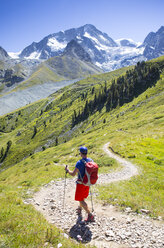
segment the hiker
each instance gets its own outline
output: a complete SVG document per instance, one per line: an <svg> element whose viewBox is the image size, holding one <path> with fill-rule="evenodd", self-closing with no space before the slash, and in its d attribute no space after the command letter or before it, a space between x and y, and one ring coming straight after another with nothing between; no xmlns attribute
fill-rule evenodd
<svg viewBox="0 0 164 248"><path fill-rule="evenodd" d="M80 147L79 152L80 150L80 156L83 158L77 162L74 171L70 171L67 166L66 169L65 167L66 172L70 174L71 176L75 176L78 172L78 178L76 182L76 188L75 197L75 201L79 201L79 206L77 209L77 213L80 217L81 216L82 208L85 210L88 215L88 217L84 220L87 222L92 222L94 221L94 217L90 211L87 204L84 200L84 199L88 197L89 193L89 186L83 185L85 184L80 184L80 182L83 177L85 173L85 164L82 160L85 160L86 162L90 162L93 160L89 158L87 158L87 151L88 151L86 147Z"/></svg>

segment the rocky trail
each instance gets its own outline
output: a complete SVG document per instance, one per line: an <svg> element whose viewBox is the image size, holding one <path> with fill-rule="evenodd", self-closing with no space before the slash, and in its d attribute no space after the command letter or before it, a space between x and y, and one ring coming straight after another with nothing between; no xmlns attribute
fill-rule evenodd
<svg viewBox="0 0 164 248"><path fill-rule="evenodd" d="M49 222L60 228L64 231L64 236L67 238L71 237L78 241L92 245L94 245L99 248L130 248L128 247L137 248L160 248L164 247L164 223L160 220L154 220L145 214L141 215L132 212L130 208L126 208L125 212L121 212L115 207L111 205L102 205L96 198L96 194L93 186L92 190L92 194L94 207L95 221L94 223L87 224L76 215L77 202L74 201L75 185L75 178L73 179L67 179L65 185L65 180L52 181L35 194L33 199L27 199L25 203L32 203L38 211L40 211ZM121 180L128 180L129 178L138 174L137 167L108 150L109 143L104 145L103 150L111 157L119 161L124 168L120 171L108 174L103 174L99 175L98 183L104 184ZM91 209L90 197L87 200L89 206ZM64 199L64 186L65 188L65 202ZM85 213L83 211L83 217L85 217Z"/></svg>

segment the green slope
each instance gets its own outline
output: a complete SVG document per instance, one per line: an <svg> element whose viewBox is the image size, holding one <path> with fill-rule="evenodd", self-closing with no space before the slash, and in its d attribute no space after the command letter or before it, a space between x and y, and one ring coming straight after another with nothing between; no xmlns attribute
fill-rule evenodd
<svg viewBox="0 0 164 248"><path fill-rule="evenodd" d="M64 76L56 74L55 72L44 63L42 63L42 64L38 66L36 70L33 72L29 78L19 84L14 90L15 91L27 88L35 85L44 83L49 82L56 82L61 81L67 79Z"/></svg>
<svg viewBox="0 0 164 248"><path fill-rule="evenodd" d="M48 82L58 82L64 80L68 80L86 77L93 74L101 73L103 72L101 69L94 65L90 63L79 60L79 59L67 56L58 56L49 59L46 61L40 64L30 76L29 78L19 84L14 90L15 91L36 85Z"/></svg>
<svg viewBox="0 0 164 248"><path fill-rule="evenodd" d="M4 88L6 84L8 88L10 86L11 86L16 83L18 83L25 79L29 74L28 69L23 64L19 63L16 64L9 60L8 61L4 61L0 60L0 93Z"/></svg>
<svg viewBox="0 0 164 248"><path fill-rule="evenodd" d="M2 204L0 208L3 213L2 224L0 224L1 230L8 230L8 232L3 231L1 239L4 243L7 238L8 245L13 238L15 245L17 239L23 246L23 242L19 236L17 228L13 229L19 225L19 234L28 233L27 239L24 240L26 248L28 240L33 244L33 234L36 230L35 222L44 234L45 229L40 223L44 222L47 228L52 228L42 220L38 219L38 214L29 206L25 206L22 202L22 197L27 197L27 190L35 190L44 184L58 177L64 177L64 173L62 165L67 164L73 166L78 158L78 149L79 145L84 144L89 148L89 156L100 164L100 172L110 171L118 167L115 161L105 156L102 150L102 146L110 140L112 148L122 156L136 164L141 174L128 181L112 184L105 187L96 187L100 198L108 203L117 204L122 207L130 206L134 211L139 212L141 208L145 208L149 209L152 216L163 216L164 197L163 190L164 154L163 150L164 144L164 77L163 66L164 58L162 57L150 63L160 63L161 73L160 78L155 85L148 89L130 102L107 112L105 106L99 111L95 111L86 120L71 128L72 121L72 117L74 110L78 113L79 109L83 109L86 103L94 98L93 90L98 93L105 83L110 87L112 78L125 74L126 68L109 73L93 76L65 88L54 94L51 98L26 107L9 115L0 118L1 141L0 152L2 152L2 147L6 152L7 143L11 145L1 167L6 170L0 172L0 195ZM30 227L25 227L21 220L16 220L18 211L23 216L26 222L28 219ZM37 239L38 244L42 244L46 241ZM5 205L9 201L9 212ZM56 245L57 239L51 242ZM12 223L10 221L11 217L14 219ZM70 247L67 244L63 247ZM29 220L29 212L31 217Z"/></svg>
<svg viewBox="0 0 164 248"><path fill-rule="evenodd" d="M103 71L98 67L91 63L87 62L85 62L75 57L74 57L63 55L64 56L59 56L51 58L48 60L47 60L46 64L47 64L52 68L53 68L55 72L59 75L61 75L69 79L73 79L85 77L92 74L102 73Z"/></svg>

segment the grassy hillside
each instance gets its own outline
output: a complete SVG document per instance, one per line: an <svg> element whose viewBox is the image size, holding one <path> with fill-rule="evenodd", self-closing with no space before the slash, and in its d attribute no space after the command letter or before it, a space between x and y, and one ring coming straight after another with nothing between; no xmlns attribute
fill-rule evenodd
<svg viewBox="0 0 164 248"><path fill-rule="evenodd" d="M47 61L46 61L40 64L30 76L30 77L25 80L17 86L14 90L15 91L19 90L24 89L31 86L48 82L58 82L64 80L68 80L86 77L86 76L103 72L101 69L90 63L84 62L76 58L71 57L67 56L59 56L48 59ZM22 65L18 64L14 68L17 74L14 75L18 76L19 75L19 71L20 71L19 67Z"/></svg>
<svg viewBox="0 0 164 248"><path fill-rule="evenodd" d="M73 79L85 77L91 74L95 74L104 72L100 69L101 68L95 66L95 65L88 62L85 62L75 57L73 57L62 55L64 56L54 57L49 59L46 63L47 64L52 68L54 69L54 70L57 74L62 76L62 75L69 79Z"/></svg>
<svg viewBox="0 0 164 248"><path fill-rule="evenodd" d="M28 79L19 84L14 90L14 91L24 89L28 87L30 87L34 85L40 84L51 81L52 82L56 82L61 81L67 79L64 76L56 74L55 72L44 63L41 63L37 68Z"/></svg>
<svg viewBox="0 0 164 248"><path fill-rule="evenodd" d="M9 87L17 83L19 83L29 76L32 72L37 63L36 61L36 64L29 61L22 61L18 63L17 63L13 60L8 60L4 61L0 61L0 93L4 88L5 86ZM33 69L32 68L33 66Z"/></svg>
<svg viewBox="0 0 164 248"><path fill-rule="evenodd" d="M78 146L85 144L89 150L89 156L99 163L101 172L111 171L119 167L115 161L107 157L103 152L102 147L105 143L110 141L113 149L122 156L136 164L139 168L140 174L128 181L97 187L96 189L99 193L99 198L108 203L117 204L121 207L131 207L134 211L139 212L141 208L149 208L151 216L163 216L164 196L163 191L164 153L163 149L164 145L164 139L163 135L164 127L164 79L163 66L164 58L160 58L150 63L160 63L160 78L155 85L151 87L130 102L115 108L107 113L105 104L100 110L96 110L84 121L76 125L72 129L72 119L73 113L83 109L87 101L93 100L94 96L93 92L98 94L106 82L108 89L111 85L111 80L121 75L125 75L126 67L114 72L93 76L76 83L57 92L48 99L26 107L9 115L0 118L0 156L7 151L6 157L1 165L0 182L0 196L1 200L0 211L2 212L0 224L0 228L2 235L0 237L0 244L8 245L12 243L13 247L17 247L17 244L27 247L35 243L41 248L48 238L51 244L56 245L62 238L58 231L44 220L42 216L35 211L31 206L23 204L22 199L30 195L42 185L47 183L55 178L64 177L63 165L68 164L73 167L75 163L79 158ZM52 229L54 239L47 234L47 230ZM75 247L64 241L64 247ZM37 232L37 236L33 234Z"/></svg>
<svg viewBox="0 0 164 248"><path fill-rule="evenodd" d="M59 91L46 100L40 101L36 104L32 104L19 110L13 113L0 118L0 129L3 135L1 135L1 144L0 149L4 148L5 151L7 142L11 140L12 144L7 157L4 161L2 167L11 166L25 157L35 152L36 148L41 150L56 143L56 139L57 137L60 143L70 139L75 135L79 128L75 128L70 131L71 127L72 114L74 110L79 108L83 106L87 96L93 99L92 91L92 87L95 86L95 91L102 87L100 85L105 83L106 80L109 85L111 83L111 79L125 72L126 68L124 68L117 71L109 73L103 74L102 77L99 75L90 76L90 77L65 88ZM35 127L37 131L37 135L33 136Z"/></svg>

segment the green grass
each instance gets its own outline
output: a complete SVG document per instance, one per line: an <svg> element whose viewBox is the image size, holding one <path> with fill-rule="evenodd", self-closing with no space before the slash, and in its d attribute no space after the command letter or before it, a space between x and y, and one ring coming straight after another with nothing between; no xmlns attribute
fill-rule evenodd
<svg viewBox="0 0 164 248"><path fill-rule="evenodd" d="M0 173L0 196L1 200L0 209L1 213L0 222L0 229L1 231L0 242L3 246L1 247L44 247L44 243L48 241L49 245L48 247L62 243L64 247L83 247L83 246L64 239L60 231L52 225L46 222L42 215L37 212L32 206L23 204L22 200L29 197L28 191L33 192L37 190L43 185L53 180L60 178L64 178L65 173L64 168L65 163L69 164L72 170L75 163L79 158L78 150L76 148L72 153L72 148L75 144L70 141L66 144L57 147L53 147L39 153L33 155L14 166ZM107 166L109 171L118 167L116 166L114 161L107 157L106 156L101 165L102 167ZM95 155L91 157L97 156Z"/></svg>
<svg viewBox="0 0 164 248"><path fill-rule="evenodd" d="M52 70L43 63L40 65L39 65L36 71L32 73L32 74L29 78L18 85L14 90L10 91L11 92L19 90L22 90L26 88L31 87L35 85L40 84L47 82L56 82L60 81L65 80L65 78L64 76L60 76L58 75Z"/></svg>
<svg viewBox="0 0 164 248"><path fill-rule="evenodd" d="M73 57L62 55L64 56L57 56L49 59L46 63L53 68L55 72L59 75L65 75L63 76L69 79L83 78L91 74L93 74L102 73L103 71L99 68L90 63L87 63L80 60L74 57L73 59Z"/></svg>
<svg viewBox="0 0 164 248"><path fill-rule="evenodd" d="M32 208L32 206L23 204L22 199L28 197L27 191L35 192L43 185L57 178L64 178L65 173L64 167L67 163L72 170L79 157L78 147L81 145L87 145L89 152L89 157L93 158L100 166L100 173L104 173L121 169L119 165L105 154L102 149L103 145L110 141L110 146L123 157L137 165L140 174L127 181L97 187L100 199L110 204L117 204L122 208L130 206L134 211L139 212L141 208L149 208L151 216L163 216L164 198L163 182L164 162L164 154L163 150L164 144L164 77L161 73L161 78L157 83L155 87L150 88L130 103L106 113L105 106L101 112L97 111L85 121L71 129L71 121L73 110L77 111L85 105L86 99L93 99L92 91L93 86L97 92L105 82L110 85L111 79L125 73L125 68L114 72L93 76L66 87L53 94L52 98L37 102L0 118L0 152L2 147L6 147L7 141L12 140L12 145L7 157L1 166L5 170L0 172L0 209L3 213L0 223L0 229L4 231L0 237L2 247L17 247L18 242L21 247L35 247L35 241L38 247L42 247L46 240L47 230L52 230L54 239L49 237L54 246L60 241L61 237L59 230L45 221L43 217ZM35 125L37 128L37 133L32 140ZM57 136L60 144L55 147L55 140ZM65 241L65 247L75 247ZM38 228L38 233L35 237L36 227ZM23 220L28 225L24 225ZM27 239L23 237L27 234ZM18 136L18 132L22 133ZM38 148L40 152L36 152Z"/></svg>
<svg viewBox="0 0 164 248"><path fill-rule="evenodd" d="M22 201L21 197L18 194L18 190L14 191L11 190L1 194L1 200L0 209L1 213L0 218L0 247L45 247L45 243L47 243L47 247L53 247L51 246L57 247L58 243L62 243L62 247L85 247L79 244L80 245L74 243L71 239L64 238L62 232L53 225L49 224L43 217L40 213L35 210L31 205L25 205Z"/></svg>
<svg viewBox="0 0 164 248"><path fill-rule="evenodd" d="M123 157L130 160L139 167L140 175L128 181L117 183L104 187L99 186L100 198L109 203L118 204L123 207L130 206L135 211L139 212L141 208L146 208L150 210L152 216L156 216L160 215L163 216L164 198L163 176L164 174L164 149L163 151L164 143L164 130L163 126L164 122L164 118L163 93L160 93L164 82L162 79L155 88L150 89L135 100L128 106L121 108L127 113L122 116L116 117L112 122L111 120L109 130L114 131L114 132L111 138L111 145L115 151L119 153ZM147 94L151 95L155 90L157 94L152 97L150 102L146 97ZM136 108L139 102L143 104ZM113 200L117 198L117 202ZM114 123L115 128L112 127Z"/></svg>

